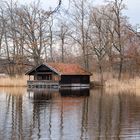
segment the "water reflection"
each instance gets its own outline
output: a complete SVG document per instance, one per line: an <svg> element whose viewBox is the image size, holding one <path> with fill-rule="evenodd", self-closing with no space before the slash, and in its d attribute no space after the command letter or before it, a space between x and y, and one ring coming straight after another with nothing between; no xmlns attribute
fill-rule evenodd
<svg viewBox="0 0 140 140"><path fill-rule="evenodd" d="M55 138L56 139L61 139L59 140L65 139L74 139L80 137L79 134L82 133L77 131L81 131L80 127L81 115L82 110L79 108L82 108L82 101L83 103L85 99L88 99L89 94L89 90L77 91L79 90L62 90L59 92L40 91L36 92L30 93L30 96L29 96L32 101L33 105L34 122L39 122L41 123L36 123L36 126L34 127L38 128L38 139L42 137L50 139L50 140ZM43 115L46 118L42 118L42 113ZM47 131L43 132L45 129ZM70 134L70 138L69 138L69 134ZM43 130L42 133L41 130ZM80 112L80 117L79 115ZM76 123L76 127L75 125Z"/></svg>
<svg viewBox="0 0 140 140"><path fill-rule="evenodd" d="M73 90L75 89L71 90L65 89L60 89L60 92L58 92L62 95L60 96L66 97L64 96L68 97L66 96L71 97L76 97L85 96L89 96L90 94L90 93L89 89L85 88L87 89L80 89L82 90L77 89Z"/></svg>
<svg viewBox="0 0 140 140"><path fill-rule="evenodd" d="M38 139L53 140L86 140L119 140L140 139L140 96L130 93L120 93L113 95L105 93L103 90L94 90L89 92L89 90L76 90L70 91L70 90L50 91L38 91L26 92L26 89L21 88L13 91L11 87L10 89L0 89L0 100L1 104L0 109L0 140L17 140L34 140Z"/></svg>

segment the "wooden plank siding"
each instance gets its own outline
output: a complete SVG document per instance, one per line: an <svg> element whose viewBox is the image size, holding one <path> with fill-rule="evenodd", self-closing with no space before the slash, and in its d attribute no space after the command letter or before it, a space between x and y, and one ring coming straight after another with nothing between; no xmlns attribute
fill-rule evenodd
<svg viewBox="0 0 140 140"><path fill-rule="evenodd" d="M88 75L85 76L81 75L83 76L79 75L62 75L61 78L60 83L59 81L61 89L63 87L86 87L84 88L88 87L89 88L90 87L89 80L90 80Z"/></svg>
<svg viewBox="0 0 140 140"><path fill-rule="evenodd" d="M82 75L62 75L61 77L60 84L89 84L90 79L88 75L83 76L85 75L80 76Z"/></svg>

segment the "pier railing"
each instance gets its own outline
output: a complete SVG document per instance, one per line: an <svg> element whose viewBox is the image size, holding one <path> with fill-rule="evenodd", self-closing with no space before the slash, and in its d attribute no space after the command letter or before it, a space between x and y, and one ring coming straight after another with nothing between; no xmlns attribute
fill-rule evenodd
<svg viewBox="0 0 140 140"><path fill-rule="evenodd" d="M59 82L58 81L48 80L28 80L27 82L28 88L58 88L59 86Z"/></svg>

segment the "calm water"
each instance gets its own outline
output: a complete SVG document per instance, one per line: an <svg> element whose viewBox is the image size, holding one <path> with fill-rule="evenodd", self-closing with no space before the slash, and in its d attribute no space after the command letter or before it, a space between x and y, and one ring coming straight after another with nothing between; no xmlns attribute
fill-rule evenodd
<svg viewBox="0 0 140 140"><path fill-rule="evenodd" d="M58 91L50 92L44 91L28 92L24 89L20 88L9 88L7 89L0 89L0 140L140 140L140 96L131 93L127 93L109 94L105 93L101 90L83 91L66 91L56 92Z"/></svg>

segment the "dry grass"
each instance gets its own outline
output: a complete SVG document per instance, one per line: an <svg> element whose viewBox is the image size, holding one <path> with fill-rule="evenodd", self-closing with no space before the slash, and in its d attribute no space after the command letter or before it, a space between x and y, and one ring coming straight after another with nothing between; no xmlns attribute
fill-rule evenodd
<svg viewBox="0 0 140 140"><path fill-rule="evenodd" d="M139 94L140 94L140 78L136 77L138 78L123 80L120 81L116 79L110 79L105 82L105 88L106 92L113 93L118 92L116 93L120 92L124 92L122 91L126 92L125 91L134 93Z"/></svg>
<svg viewBox="0 0 140 140"><path fill-rule="evenodd" d="M91 81L100 81L100 74L96 72L93 72L93 73L91 77ZM104 74L104 79L105 81L109 79L112 79L114 77L112 76L113 74L109 72L104 72L103 76Z"/></svg>
<svg viewBox="0 0 140 140"><path fill-rule="evenodd" d="M20 76L12 78L8 77L4 77L0 78L0 87L25 87L27 84L27 78L28 80L27 76L21 76L19 77Z"/></svg>
<svg viewBox="0 0 140 140"><path fill-rule="evenodd" d="M104 90L105 88L106 93L111 93L111 94L115 93L119 94L118 93L126 92L129 93L127 92L135 93L140 95L140 77L136 77L132 79L128 74L124 74L123 76L123 80L119 81L116 76L116 78L113 78L112 73L104 73L104 77L105 83ZM94 73L92 77L91 76L91 81L100 81L100 75L98 73Z"/></svg>
<svg viewBox="0 0 140 140"><path fill-rule="evenodd" d="M106 81L105 84L105 88L110 88L114 89L118 90L117 89L124 90L135 89L140 87L137 85L140 85L140 79L135 80L137 79L122 80L120 81L116 79L110 79Z"/></svg>
<svg viewBox="0 0 140 140"><path fill-rule="evenodd" d="M112 78L112 76L108 73L106 73L104 74L105 78L105 84L104 88L107 93L113 93L117 92L116 93L120 92L127 91L135 93L140 94L140 78L138 77L137 77L133 79L124 79L120 81L116 79ZM28 78L27 76L20 76L19 78L19 76L14 78L6 77L0 78L0 87L25 87L27 86L27 82ZM99 76L100 78L99 74L95 73L94 73L92 78L91 76L91 81L99 81Z"/></svg>
<svg viewBox="0 0 140 140"><path fill-rule="evenodd" d="M26 93L26 87L17 87L19 88L15 87L0 87L0 94L5 93L11 95L19 95L17 96L22 95Z"/></svg>

